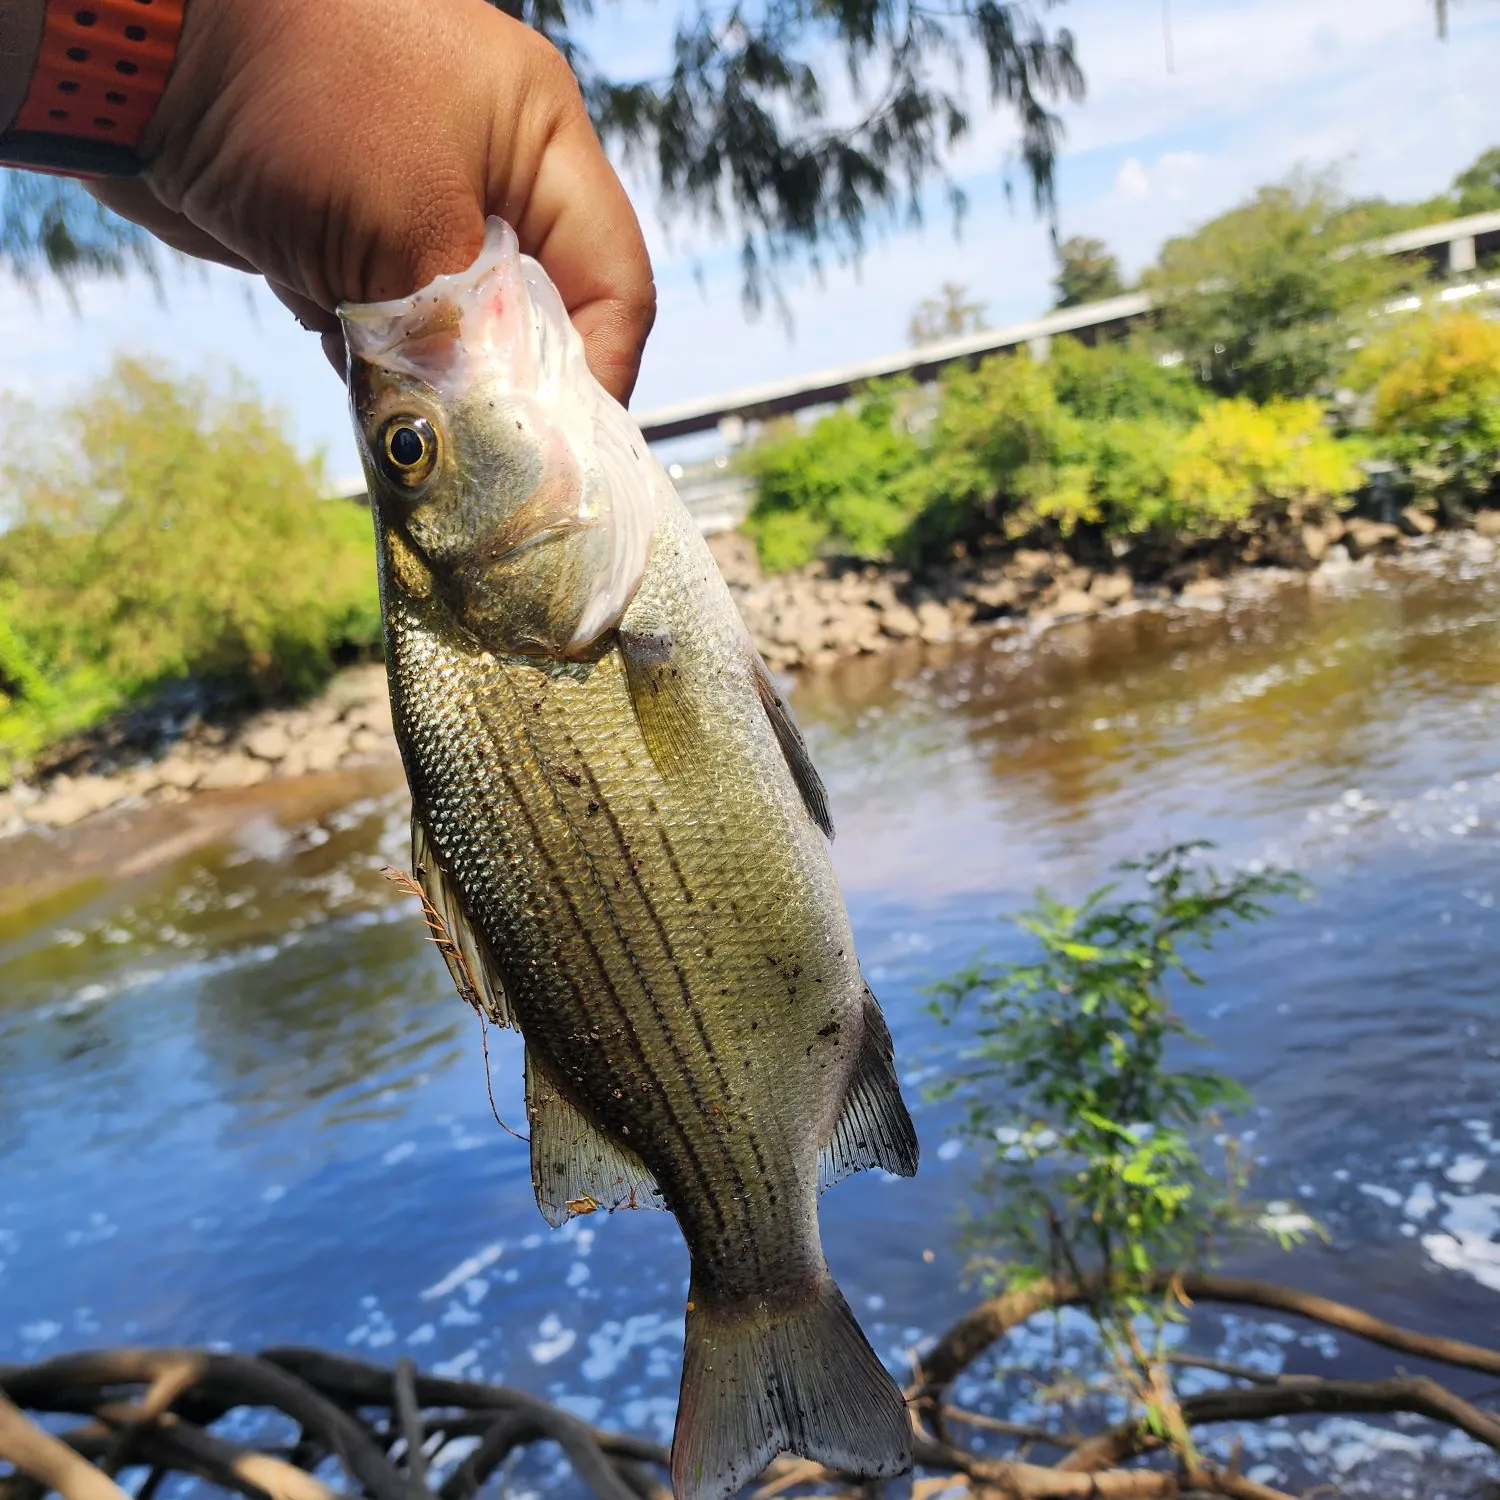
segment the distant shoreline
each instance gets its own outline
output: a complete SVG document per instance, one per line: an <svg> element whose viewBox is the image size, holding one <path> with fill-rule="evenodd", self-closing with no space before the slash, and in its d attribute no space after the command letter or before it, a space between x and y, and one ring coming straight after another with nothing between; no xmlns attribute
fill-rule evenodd
<svg viewBox="0 0 1500 1500"><path fill-rule="evenodd" d="M123 751L106 733L83 739L59 771L0 793L1 913L83 880L128 878L221 838L259 811L304 815L402 784L383 666L365 663L337 674L316 700L215 723L196 723L156 747ZM789 574L761 577L749 539L733 532L709 542L758 645L775 671L824 671L852 658L902 647L965 647L1002 632L1038 636L1054 626L1157 608L1217 611L1274 587L1326 585L1403 554L1494 552L1500 537L1500 511L1482 511L1473 530L1426 531L1355 518L1325 524L1318 540L1301 537L1303 567L1268 564L1232 568L1220 577L1198 565L1170 581L1139 582L1122 566L1092 568L1061 551L1021 548L920 578L886 565L823 561Z"/></svg>

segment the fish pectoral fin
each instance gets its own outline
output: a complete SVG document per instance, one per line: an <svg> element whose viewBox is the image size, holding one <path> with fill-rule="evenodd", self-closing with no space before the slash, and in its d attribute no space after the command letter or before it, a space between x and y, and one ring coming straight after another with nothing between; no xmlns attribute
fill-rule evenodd
<svg viewBox="0 0 1500 1500"><path fill-rule="evenodd" d="M833 839L834 828L823 782L812 763L803 737L789 709L777 691L763 660L752 647L750 651L751 670L756 690L808 814L828 838Z"/></svg>
<svg viewBox="0 0 1500 1500"><path fill-rule="evenodd" d="M486 1016L498 1026L516 1026L501 979L482 939L470 923L456 889L440 865L432 839L420 817L413 814L411 831L413 868L428 904L446 929L446 934L432 934L461 996L476 999Z"/></svg>
<svg viewBox="0 0 1500 1500"><path fill-rule="evenodd" d="M665 1208L665 1201L650 1171L634 1153L614 1141L568 1099L528 1046L525 1062L525 1100L529 1120L533 1186L540 1213L555 1228L576 1215L620 1208Z"/></svg>
<svg viewBox="0 0 1500 1500"><path fill-rule="evenodd" d="M620 629L618 637L632 703L645 743L660 774L669 780L683 773L689 766L701 734L697 713L675 659L675 642L669 631L631 631Z"/></svg>
<svg viewBox="0 0 1500 1500"><path fill-rule="evenodd" d="M867 989L864 1011L864 1039L839 1117L819 1159L819 1186L822 1191L862 1168L879 1168L899 1176L914 1176L920 1154L913 1124L902 1097L894 1066L894 1051L890 1032L877 1003Z"/></svg>
<svg viewBox="0 0 1500 1500"><path fill-rule="evenodd" d="M736 1301L714 1300L692 1278L686 1319L682 1384L671 1454L672 1491L677 1500L726 1500L752 1481L778 1453L787 1451L819 1462L843 1475L874 1479L897 1476L912 1466L913 1431L902 1392L871 1349L839 1289L826 1271L814 1289L773 1298L755 1294Z"/></svg>

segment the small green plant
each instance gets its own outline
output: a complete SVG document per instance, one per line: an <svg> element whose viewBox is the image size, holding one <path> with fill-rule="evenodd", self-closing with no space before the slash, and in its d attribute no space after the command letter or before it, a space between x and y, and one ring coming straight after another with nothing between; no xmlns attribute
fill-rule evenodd
<svg viewBox="0 0 1500 1500"><path fill-rule="evenodd" d="M1028 962L998 965L983 961L934 988L934 1012L947 1023L969 1016L975 1039L959 1071L934 1092L963 1105L962 1131L983 1153L978 1208L968 1217L964 1236L984 1277L1017 1285L1048 1276L1082 1286L1115 1366L1164 1438L1188 1444L1186 1429L1175 1430L1162 1339L1173 1312L1172 1281L1210 1258L1213 1247L1254 1220L1243 1198L1246 1169L1220 1116L1248 1105L1246 1092L1224 1073L1183 1065L1177 1051L1198 1041L1171 1004L1171 983L1202 984L1190 958L1227 930L1268 916L1273 902L1305 891L1299 877L1274 869L1221 874L1198 858L1207 844L1175 844L1115 868L1145 888L1128 897L1112 882L1072 906L1044 894L1016 920L1040 951ZM1264 1220L1264 1230L1287 1242L1308 1222L1282 1213ZM1215 1162L1207 1157L1211 1133L1218 1143Z"/></svg>

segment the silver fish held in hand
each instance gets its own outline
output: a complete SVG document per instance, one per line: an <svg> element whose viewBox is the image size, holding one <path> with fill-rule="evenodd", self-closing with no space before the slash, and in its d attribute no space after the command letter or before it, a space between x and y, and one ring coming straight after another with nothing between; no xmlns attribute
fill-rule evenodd
<svg viewBox="0 0 1500 1500"><path fill-rule="evenodd" d="M900 1391L871 1349L829 1272L819 1241L818 1191L862 1167L914 1174L919 1148L895 1075L890 1031L861 973L827 845L832 832L823 786L699 532L629 415L596 384L557 291L503 223L493 219L476 263L400 301L343 306L349 390L375 518L387 661L395 725L413 800L413 864L456 943L449 966L472 973L490 1017L523 1033L533 1187L549 1224L600 1208L665 1207L675 1215L692 1256L683 1374L671 1466L677 1500L723 1500L785 1450L865 1478L897 1475L911 1465L911 1428Z"/></svg>

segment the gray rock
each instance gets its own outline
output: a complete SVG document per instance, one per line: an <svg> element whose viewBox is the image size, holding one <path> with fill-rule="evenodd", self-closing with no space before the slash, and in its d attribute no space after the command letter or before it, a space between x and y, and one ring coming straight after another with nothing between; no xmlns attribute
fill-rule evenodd
<svg viewBox="0 0 1500 1500"><path fill-rule="evenodd" d="M238 751L231 751L211 761L197 782L197 790L237 789L254 785L270 776L270 767L267 762Z"/></svg>
<svg viewBox="0 0 1500 1500"><path fill-rule="evenodd" d="M1397 526L1363 517L1353 517L1346 522L1344 541L1349 551L1356 559L1379 552L1393 552L1399 544L1401 533Z"/></svg>
<svg viewBox="0 0 1500 1500"><path fill-rule="evenodd" d="M173 753L158 763L156 768L158 783L182 791L188 790L196 785L204 773L204 764L189 759L181 753Z"/></svg>
<svg viewBox="0 0 1500 1500"><path fill-rule="evenodd" d="M1061 590L1051 604L1051 612L1054 617L1084 616L1096 613L1101 606L1098 599L1081 589L1069 587Z"/></svg>
<svg viewBox="0 0 1500 1500"><path fill-rule="evenodd" d="M1315 564L1320 563L1326 555L1329 548L1332 544L1324 529L1320 526L1304 523L1301 528L1301 541L1308 558Z"/></svg>
<svg viewBox="0 0 1500 1500"><path fill-rule="evenodd" d="M920 638L926 643L934 644L950 640L954 630L954 622L949 610L936 600L926 599L917 606L916 613Z"/></svg>
<svg viewBox="0 0 1500 1500"><path fill-rule="evenodd" d="M343 726L335 724L315 730L306 737L300 746L307 772L322 772L334 769L348 748L349 740Z"/></svg>
<svg viewBox="0 0 1500 1500"><path fill-rule="evenodd" d="M1099 573L1094 576L1089 587L1089 592L1094 599L1104 606L1114 605L1132 596L1134 589L1134 581L1128 572L1121 570L1110 573Z"/></svg>
<svg viewBox="0 0 1500 1500"><path fill-rule="evenodd" d="M291 748L291 741L284 727L273 721L256 726L243 736L243 746L248 753L258 759L274 763L283 759Z"/></svg>
<svg viewBox="0 0 1500 1500"><path fill-rule="evenodd" d="M1402 510L1399 520L1401 529L1409 536L1425 536L1430 535L1437 530L1437 522L1434 517L1414 506L1407 506Z"/></svg>
<svg viewBox="0 0 1500 1500"><path fill-rule="evenodd" d="M881 628L885 634L895 639L908 639L921 633L921 623L916 612L907 605L898 602L893 606L883 611L880 622Z"/></svg>
<svg viewBox="0 0 1500 1500"><path fill-rule="evenodd" d="M32 820L54 827L67 827L111 805L124 795L124 788L112 779L95 776L86 776L74 780L64 777L58 778L43 799L28 812Z"/></svg>
<svg viewBox="0 0 1500 1500"><path fill-rule="evenodd" d="M1493 539L1500 538L1500 510L1492 509L1484 509L1476 512L1473 523L1476 534L1480 536Z"/></svg>

